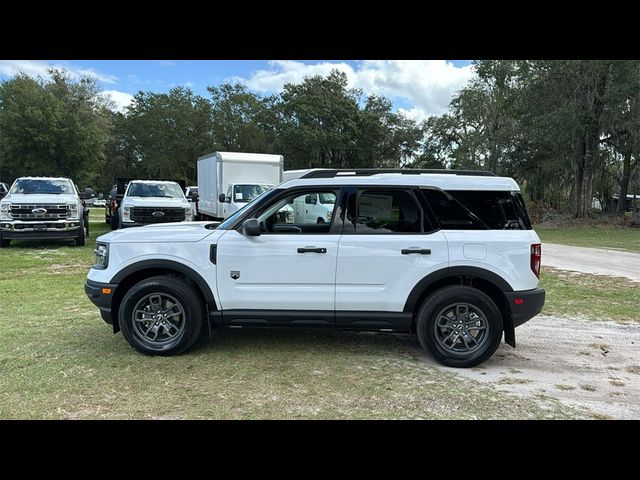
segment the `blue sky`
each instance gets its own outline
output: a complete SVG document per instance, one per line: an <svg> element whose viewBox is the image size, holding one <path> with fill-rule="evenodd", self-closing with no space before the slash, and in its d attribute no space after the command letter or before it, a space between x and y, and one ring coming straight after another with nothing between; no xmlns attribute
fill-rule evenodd
<svg viewBox="0 0 640 480"><path fill-rule="evenodd" d="M41 75L46 76L46 69L52 66L63 67L74 76L88 75L97 79L107 94L111 96L119 109L125 108L132 97L138 90L164 92L177 85L187 86L200 95L209 96L205 87L229 81L245 83L251 90L265 94L280 91L285 83L302 81L305 75L324 74L335 68L345 72L351 86L363 89L367 93L383 94L393 101L394 107L417 119L445 112L451 96L468 81L472 74L471 60L391 61L347 61L341 60L307 61L189 60L99 60L29 61L0 60L0 79L7 79L21 71L33 76Z"/></svg>

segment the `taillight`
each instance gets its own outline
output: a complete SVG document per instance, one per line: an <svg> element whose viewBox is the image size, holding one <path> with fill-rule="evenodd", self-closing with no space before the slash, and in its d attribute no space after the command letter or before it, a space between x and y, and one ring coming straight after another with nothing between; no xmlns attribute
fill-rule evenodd
<svg viewBox="0 0 640 480"><path fill-rule="evenodd" d="M531 269L538 279L540 277L541 261L541 244L532 244L531 247L530 263Z"/></svg>

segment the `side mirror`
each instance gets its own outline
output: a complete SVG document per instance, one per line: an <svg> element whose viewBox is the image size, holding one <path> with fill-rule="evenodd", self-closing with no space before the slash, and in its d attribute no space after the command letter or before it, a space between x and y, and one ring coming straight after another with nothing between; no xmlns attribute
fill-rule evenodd
<svg viewBox="0 0 640 480"><path fill-rule="evenodd" d="M218 198L219 202L224 203L226 201L226 197L225 194L220 194Z"/></svg>
<svg viewBox="0 0 640 480"><path fill-rule="evenodd" d="M259 236L261 232L260 226L258 220L255 218L251 218L244 221L242 225L242 231L244 235L249 236Z"/></svg>

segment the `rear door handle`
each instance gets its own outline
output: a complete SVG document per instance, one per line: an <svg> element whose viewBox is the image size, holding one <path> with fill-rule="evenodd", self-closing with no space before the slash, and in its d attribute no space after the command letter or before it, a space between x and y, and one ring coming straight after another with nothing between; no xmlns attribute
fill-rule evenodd
<svg viewBox="0 0 640 480"><path fill-rule="evenodd" d="M297 249L297 253L327 253L327 249L325 248L311 247L301 247Z"/></svg>
<svg viewBox="0 0 640 480"><path fill-rule="evenodd" d="M431 253L431 249L407 248L409 249L403 249L401 250L401 254L405 255L406 254L415 254L430 255Z"/></svg>

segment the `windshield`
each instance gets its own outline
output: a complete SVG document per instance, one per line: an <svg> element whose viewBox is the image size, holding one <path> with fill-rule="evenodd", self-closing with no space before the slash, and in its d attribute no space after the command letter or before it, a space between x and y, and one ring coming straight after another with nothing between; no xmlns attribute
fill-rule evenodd
<svg viewBox="0 0 640 480"><path fill-rule="evenodd" d="M335 204L336 196L335 194L324 193L320 193L319 195L321 204Z"/></svg>
<svg viewBox="0 0 640 480"><path fill-rule="evenodd" d="M145 197L153 197L176 198L184 198L184 195L179 185L175 183L131 183L126 196Z"/></svg>
<svg viewBox="0 0 640 480"><path fill-rule="evenodd" d="M235 185L234 190L233 201L238 202L250 202L263 193L274 187L271 185Z"/></svg>
<svg viewBox="0 0 640 480"><path fill-rule="evenodd" d="M272 189L268 189L261 194L250 202L245 205L221 223L216 229L226 230L234 223L236 219L240 217L249 207L257 204L260 202L271 193L276 191Z"/></svg>
<svg viewBox="0 0 640 480"><path fill-rule="evenodd" d="M76 193L71 181L67 179L19 179L14 184L11 190L10 194L72 194Z"/></svg>

